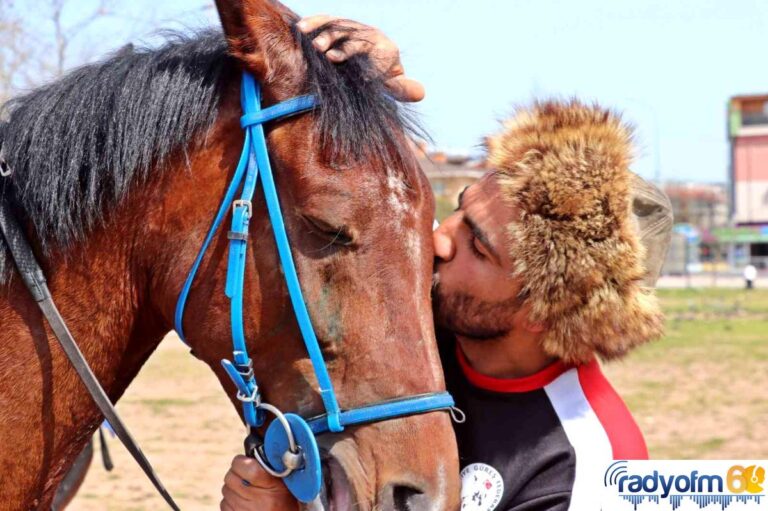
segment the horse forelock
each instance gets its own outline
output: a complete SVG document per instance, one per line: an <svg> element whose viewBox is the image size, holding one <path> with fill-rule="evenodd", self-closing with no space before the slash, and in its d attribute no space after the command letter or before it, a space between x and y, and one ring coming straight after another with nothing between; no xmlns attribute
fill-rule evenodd
<svg viewBox="0 0 768 511"><path fill-rule="evenodd" d="M321 105L316 114L315 130L324 158L332 164L340 163L344 165L350 162L385 172L391 169L407 169L412 166L412 151L407 142L407 135L428 138L413 111L394 99L386 86L387 77L379 71L366 54L356 55L341 64L332 63L312 45L315 34L325 30L343 30L350 32L350 28L337 28L331 23L308 35L294 29L297 44L301 47L306 65L305 92L317 97ZM407 171L400 177L407 180L411 177Z"/></svg>

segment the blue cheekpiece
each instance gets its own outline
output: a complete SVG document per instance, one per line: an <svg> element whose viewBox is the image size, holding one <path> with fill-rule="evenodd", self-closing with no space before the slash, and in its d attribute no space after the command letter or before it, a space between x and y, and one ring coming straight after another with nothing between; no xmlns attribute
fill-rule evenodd
<svg viewBox="0 0 768 511"><path fill-rule="evenodd" d="M254 457L268 473L282 478L290 491L300 502L309 503L317 497L322 487L322 470L316 435L342 432L346 426L354 426L439 410L449 410L455 405L452 397L446 391L385 401L349 410L340 408L302 293L283 219L269 158L263 124L318 108L316 97L302 96L262 109L259 84L249 73L243 73L241 96L243 112L241 124L245 132L244 146L232 180L179 296L175 316L176 330L184 341L183 322L185 306L200 264L213 238L227 215L231 211L231 229L228 234L229 250L226 287L225 292L231 303L231 323L233 346L233 361L225 360L221 363L238 390L237 396L242 404L244 419L253 433L264 425L267 412L275 417L268 427L262 444L248 450L247 454ZM253 213L252 200L260 177L266 205L291 302L318 384L317 390L325 409L325 414L308 421L295 414L285 414L263 401L247 348L243 322L243 301L246 256L249 245L249 223Z"/></svg>

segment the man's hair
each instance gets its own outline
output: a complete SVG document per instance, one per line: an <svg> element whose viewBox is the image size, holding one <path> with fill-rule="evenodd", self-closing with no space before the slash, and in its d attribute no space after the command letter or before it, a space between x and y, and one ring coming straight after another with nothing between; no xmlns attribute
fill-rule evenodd
<svg viewBox="0 0 768 511"><path fill-rule="evenodd" d="M520 216L508 228L509 243L515 276L522 281L522 292L530 309L530 320L546 325L542 343L547 353L570 363L587 363L597 354L608 359L621 356L637 345L659 337L663 332L663 317L652 289L644 286L643 248L632 220L630 190L631 176L632 130L613 112L574 100L566 102L550 100L519 109L504 125L501 132L488 140L489 162L495 168L505 198L519 208Z"/></svg>

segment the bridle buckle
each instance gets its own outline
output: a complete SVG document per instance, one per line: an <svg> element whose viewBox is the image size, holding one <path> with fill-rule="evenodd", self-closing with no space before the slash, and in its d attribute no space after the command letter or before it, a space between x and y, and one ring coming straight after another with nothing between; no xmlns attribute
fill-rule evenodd
<svg viewBox="0 0 768 511"><path fill-rule="evenodd" d="M246 214L250 219L252 216L252 202L249 200L238 199L238 200L233 201L233 215L238 208L242 207L246 208Z"/></svg>

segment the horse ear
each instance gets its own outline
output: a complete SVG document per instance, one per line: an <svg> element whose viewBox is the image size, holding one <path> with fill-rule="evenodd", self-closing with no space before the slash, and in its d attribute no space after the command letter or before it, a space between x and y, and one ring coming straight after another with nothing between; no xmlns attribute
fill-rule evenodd
<svg viewBox="0 0 768 511"><path fill-rule="evenodd" d="M275 0L216 0L217 9L228 44L231 55L240 61L244 68L254 74L261 83L273 83L278 77L285 78L297 75L302 61L292 28L299 18L295 13Z"/></svg>

